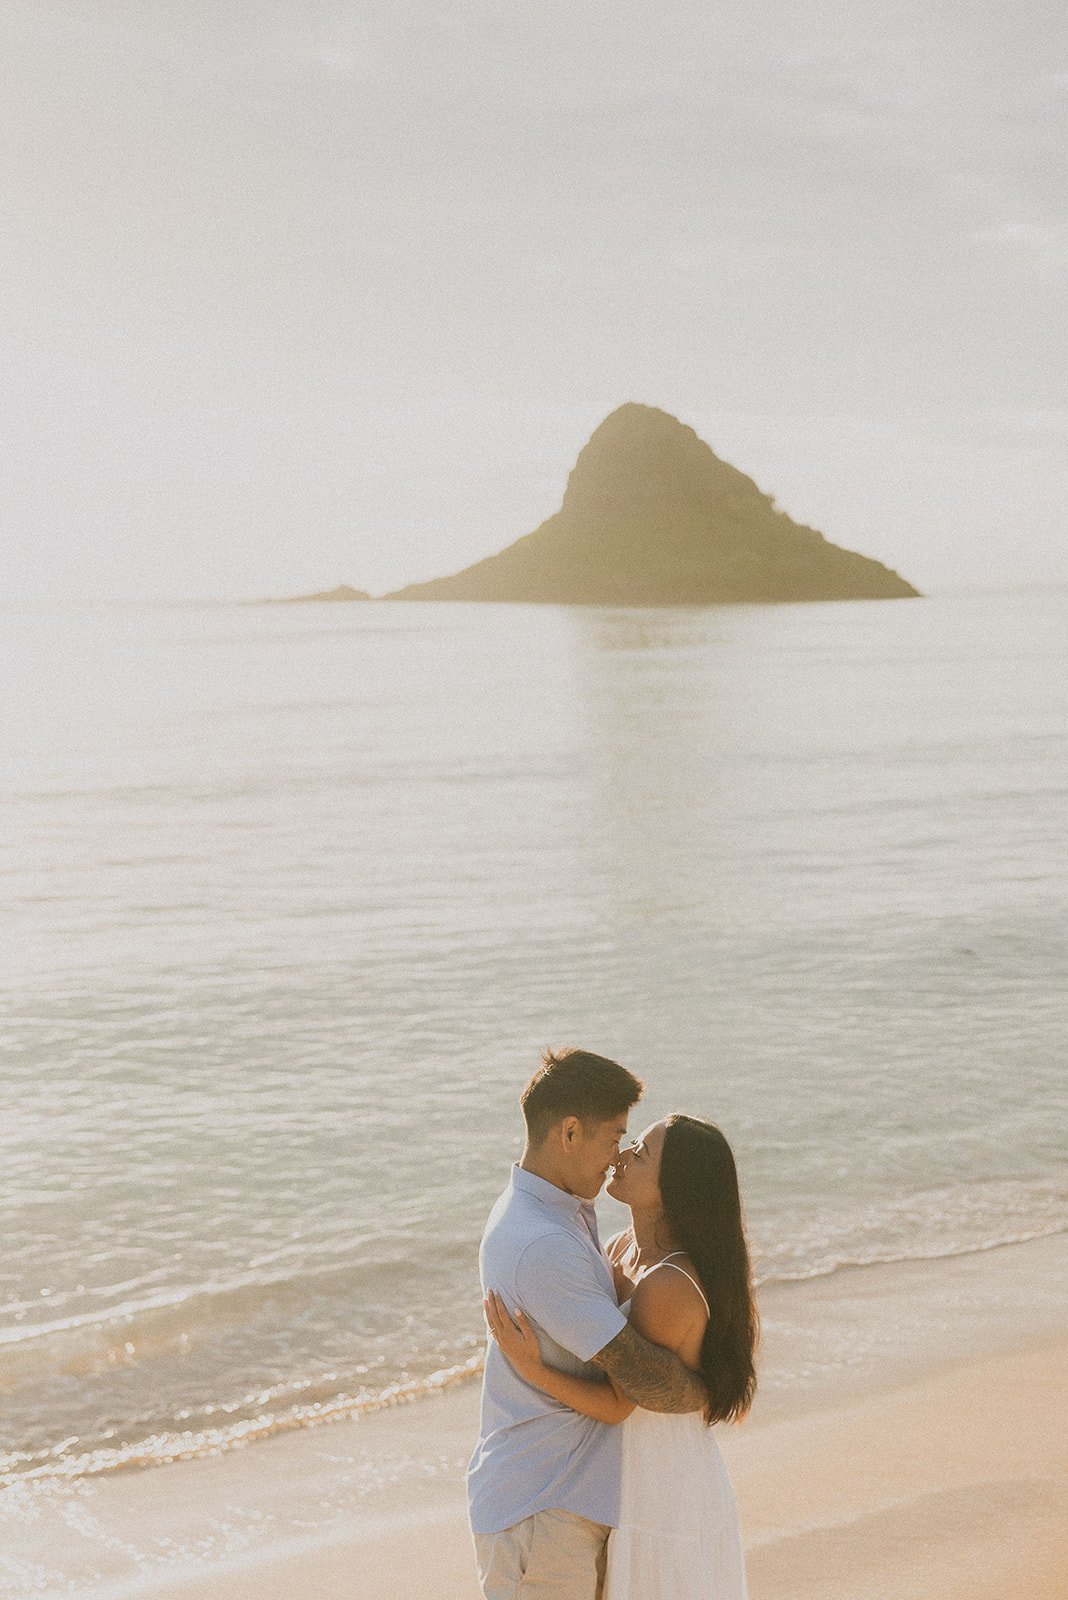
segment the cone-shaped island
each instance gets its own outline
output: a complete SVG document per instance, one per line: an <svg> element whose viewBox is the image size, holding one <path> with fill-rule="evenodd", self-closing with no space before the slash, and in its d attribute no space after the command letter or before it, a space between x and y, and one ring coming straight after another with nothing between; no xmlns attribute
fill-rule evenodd
<svg viewBox="0 0 1068 1600"><path fill-rule="evenodd" d="M658 605L896 598L917 596L918 591L884 564L832 544L814 529L793 522L751 479L715 455L690 427L660 409L628 402L603 420L578 456L559 512L505 549L453 575L407 586L385 599L621 605Z"/></svg>

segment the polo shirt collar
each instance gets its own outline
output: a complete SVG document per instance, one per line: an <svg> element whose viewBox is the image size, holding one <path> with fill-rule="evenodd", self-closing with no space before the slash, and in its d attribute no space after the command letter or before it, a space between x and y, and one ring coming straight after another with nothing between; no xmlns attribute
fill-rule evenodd
<svg viewBox="0 0 1068 1600"><path fill-rule="evenodd" d="M512 1168L511 1184L513 1188L528 1194L571 1218L582 1216L588 1220L596 1216L593 1203L571 1194L516 1164Z"/></svg>

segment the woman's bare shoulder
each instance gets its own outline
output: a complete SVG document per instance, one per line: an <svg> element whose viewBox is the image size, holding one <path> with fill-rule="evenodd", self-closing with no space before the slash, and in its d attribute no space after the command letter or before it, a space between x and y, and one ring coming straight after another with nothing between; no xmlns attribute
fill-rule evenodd
<svg viewBox="0 0 1068 1600"><path fill-rule="evenodd" d="M671 1263L657 1265L642 1275L635 1289L632 1306L632 1317L641 1332L656 1342L666 1343L690 1330L697 1319L707 1320L707 1310L700 1291L691 1277L696 1278L696 1272L688 1258L679 1256ZM673 1263L684 1270L671 1270Z"/></svg>

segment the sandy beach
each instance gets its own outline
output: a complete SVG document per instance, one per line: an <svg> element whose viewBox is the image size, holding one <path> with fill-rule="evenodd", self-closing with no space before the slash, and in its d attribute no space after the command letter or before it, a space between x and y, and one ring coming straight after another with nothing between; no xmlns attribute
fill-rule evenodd
<svg viewBox="0 0 1068 1600"><path fill-rule="evenodd" d="M719 1430L742 1512L753 1600L846 1600L865 1594L885 1600L1054 1600L1068 1587L1068 1527L1062 1512L1068 1472L1068 1238L1058 1236L973 1256L858 1270L802 1285L780 1286L765 1296L765 1377L758 1406L745 1426ZM418 1403L276 1438L216 1457L68 1483L40 1480L15 1486L4 1495L0 1593L13 1600L44 1594L94 1600L156 1595L164 1600L353 1600L387 1600L415 1593L447 1600L477 1600L461 1476L476 1425L477 1385L466 1384ZM851 1356L831 1367L818 1359L824 1344L842 1351L844 1329L854 1332Z"/></svg>
<svg viewBox="0 0 1068 1600"><path fill-rule="evenodd" d="M1042 1348L969 1363L892 1392L793 1420L760 1424L725 1443L739 1500L746 1510L749 1581L753 1600L844 1600L867 1594L887 1600L1061 1600L1068 1584L1068 1533L1063 1512L1068 1456L1064 1419L1068 1390L1068 1340ZM478 1600L462 1506L392 1533L278 1561L270 1567L174 1587L164 1593L189 1600L278 1600L297 1592L323 1600L387 1600L414 1593L454 1600Z"/></svg>

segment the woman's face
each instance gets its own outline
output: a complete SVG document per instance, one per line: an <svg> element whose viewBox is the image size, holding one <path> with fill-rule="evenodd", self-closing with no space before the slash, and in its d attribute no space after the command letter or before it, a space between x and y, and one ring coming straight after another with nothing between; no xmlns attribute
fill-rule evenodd
<svg viewBox="0 0 1068 1600"><path fill-rule="evenodd" d="M606 1187L606 1192L635 1210L658 1210L661 1203L659 1180L661 1157L666 1131L666 1122L661 1121L652 1125L636 1138L633 1144L621 1152L615 1164L613 1175Z"/></svg>

